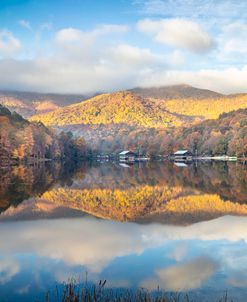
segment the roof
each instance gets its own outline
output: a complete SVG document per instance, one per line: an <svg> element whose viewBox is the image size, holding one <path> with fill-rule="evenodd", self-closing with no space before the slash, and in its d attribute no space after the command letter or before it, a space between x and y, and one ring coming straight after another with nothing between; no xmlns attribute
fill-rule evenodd
<svg viewBox="0 0 247 302"><path fill-rule="evenodd" d="M119 152L119 155L125 155L130 154L128 153L135 154L133 152L126 150L124 152L123 150L120 154Z"/></svg>
<svg viewBox="0 0 247 302"><path fill-rule="evenodd" d="M184 163L180 163L176 162L174 164L178 167L188 167L188 165Z"/></svg>
<svg viewBox="0 0 247 302"><path fill-rule="evenodd" d="M188 150L179 150L175 152L174 155L183 155L189 152Z"/></svg>

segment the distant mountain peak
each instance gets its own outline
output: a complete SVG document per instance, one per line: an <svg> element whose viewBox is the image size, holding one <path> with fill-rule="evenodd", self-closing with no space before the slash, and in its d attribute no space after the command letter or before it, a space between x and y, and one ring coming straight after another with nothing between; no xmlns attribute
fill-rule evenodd
<svg viewBox="0 0 247 302"><path fill-rule="evenodd" d="M135 93L145 98L171 99L193 98L194 99L214 99L223 97L225 95L206 89L202 89L194 87L188 84L177 84L175 85L166 86L152 87L137 87L130 90L130 91Z"/></svg>

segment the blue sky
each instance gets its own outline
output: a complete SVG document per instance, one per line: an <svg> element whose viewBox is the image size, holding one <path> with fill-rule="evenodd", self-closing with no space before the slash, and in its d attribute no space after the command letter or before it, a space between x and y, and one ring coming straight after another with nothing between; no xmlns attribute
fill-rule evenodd
<svg viewBox="0 0 247 302"><path fill-rule="evenodd" d="M0 0L0 88L46 92L75 93L93 93L97 91L114 91L139 86L155 86L185 83L226 93L243 92L247 90L247 63L245 59L247 51L247 2L243 0L125 0L59 0L48 1L44 0Z"/></svg>

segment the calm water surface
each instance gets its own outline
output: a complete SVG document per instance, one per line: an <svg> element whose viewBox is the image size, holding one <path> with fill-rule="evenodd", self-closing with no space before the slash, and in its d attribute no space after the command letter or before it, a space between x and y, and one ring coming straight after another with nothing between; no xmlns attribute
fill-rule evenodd
<svg viewBox="0 0 247 302"><path fill-rule="evenodd" d="M246 301L247 293L247 167L241 164L231 163L203 163L186 166L169 163L151 162L146 164L129 166L115 163L100 163L75 165L71 164L66 165L52 164L33 167L16 167L0 172L0 301L44 301L44 295L49 290L53 293L56 284L61 284L72 277L84 280L87 271L89 281L97 282L101 279L107 279L108 287L121 288L143 287L151 290L159 287L165 290L189 292L192 296L203 301L212 301L216 297L220 297L225 290L238 301Z"/></svg>

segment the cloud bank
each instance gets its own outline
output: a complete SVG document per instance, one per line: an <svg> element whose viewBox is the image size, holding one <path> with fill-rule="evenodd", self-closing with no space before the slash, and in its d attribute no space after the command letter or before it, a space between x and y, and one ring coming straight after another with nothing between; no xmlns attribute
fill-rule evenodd
<svg viewBox="0 0 247 302"><path fill-rule="evenodd" d="M247 92L247 64L239 64L239 59L246 51L247 24L242 21L229 23L218 35L217 39L200 24L196 21L180 18L149 19L139 20L133 27L122 24L106 24L98 25L89 31L71 27L63 28L56 31L52 30L51 24L43 24L45 31L33 45L25 45L9 31L5 30L0 31L0 89L36 91L41 92L76 93L85 94L99 92L108 92L141 86L145 87L170 85L183 83L224 93L230 93ZM44 36L48 34L50 38L46 41L44 53L35 43L43 43ZM32 25L26 20L20 20L20 25L27 29ZM140 43L139 39L147 39L148 44ZM132 34L136 37L136 41L130 38ZM29 35L35 34L31 29ZM27 55L33 49L32 55Z"/></svg>
<svg viewBox="0 0 247 302"><path fill-rule="evenodd" d="M196 53L205 53L211 50L215 45L214 41L206 31L198 24L189 20L179 19L165 19L156 21L150 19L146 19L138 22L137 26L138 30L146 34L152 34L154 40L160 43L167 44L176 47L183 48Z"/></svg>

